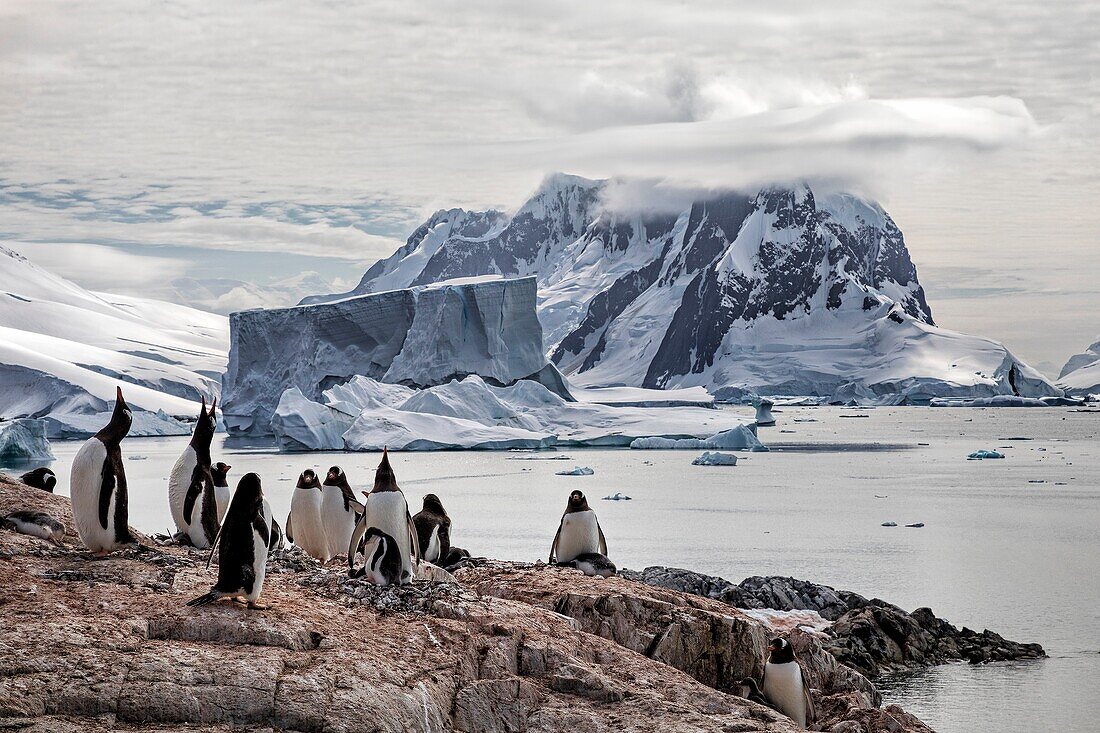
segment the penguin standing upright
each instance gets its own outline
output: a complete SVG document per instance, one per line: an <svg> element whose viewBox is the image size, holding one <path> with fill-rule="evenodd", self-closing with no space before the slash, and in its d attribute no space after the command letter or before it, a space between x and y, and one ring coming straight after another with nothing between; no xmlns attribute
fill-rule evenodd
<svg viewBox="0 0 1100 733"><path fill-rule="evenodd" d="M188 602L188 606L195 607L207 605L223 598L244 598L249 608L260 609L266 608L258 603L265 577L270 541L270 518L266 509L259 476L248 472L238 483L212 553L216 550L219 558L218 579L209 592Z"/></svg>
<svg viewBox="0 0 1100 733"><path fill-rule="evenodd" d="M218 503L219 513L219 527L227 509L232 495L228 482L228 473L232 466L219 461L211 466L215 497ZM264 501L265 511L270 520L271 530L270 534L269 551L273 551L284 548L284 532L275 518L270 505L265 496ZM222 495L226 496L223 509Z"/></svg>
<svg viewBox="0 0 1100 733"><path fill-rule="evenodd" d="M793 649L787 639L775 638L769 644L769 658L765 666L762 690L770 704L804 728L813 720L814 710L808 687L800 666L795 658Z"/></svg>
<svg viewBox="0 0 1100 733"><path fill-rule="evenodd" d="M74 523L83 544L100 558L119 547L137 542L128 528L128 497L126 475L119 444L128 433L132 423L132 414L123 398L121 388L117 388L115 405L109 424L85 442L74 457L70 479L70 490Z"/></svg>
<svg viewBox="0 0 1100 733"><path fill-rule="evenodd" d="M46 467L39 467L25 473L20 476L20 480L25 484L48 492L53 493L56 483L56 476L50 468Z"/></svg>
<svg viewBox="0 0 1100 733"><path fill-rule="evenodd" d="M582 491L574 490L570 496L552 545L549 559L550 563L570 563L582 555L592 554L607 555L607 546L605 538L594 511L590 507Z"/></svg>
<svg viewBox="0 0 1100 733"><path fill-rule="evenodd" d="M208 413L204 396L197 422L191 439L171 471L168 484L169 501L179 538L197 548L204 549L212 546L220 525L215 488L211 468L210 447L216 426L216 398Z"/></svg>
<svg viewBox="0 0 1100 733"><path fill-rule="evenodd" d="M420 546L405 497L397 484L388 456L388 451L384 450L381 461L376 471L374 487L367 497L364 513L351 537L348 550L349 574L354 577L360 574L361 563L368 565L371 559L365 555L367 536L372 528L378 531L370 536L379 540L371 543L379 546L386 537L392 539L400 555L400 572L396 579L383 580L388 583L400 585L413 581L420 558Z"/></svg>
<svg viewBox="0 0 1100 733"><path fill-rule="evenodd" d="M349 545L351 535L364 509L364 505L356 499L344 473L339 466L331 466L322 485L321 506L321 519L325 534L328 539L330 558L346 553Z"/></svg>
<svg viewBox="0 0 1100 733"><path fill-rule="evenodd" d="M332 558L321 517L322 486L313 469L306 469L300 476L291 503L291 509L287 519L286 537L308 554L321 562L326 562Z"/></svg>

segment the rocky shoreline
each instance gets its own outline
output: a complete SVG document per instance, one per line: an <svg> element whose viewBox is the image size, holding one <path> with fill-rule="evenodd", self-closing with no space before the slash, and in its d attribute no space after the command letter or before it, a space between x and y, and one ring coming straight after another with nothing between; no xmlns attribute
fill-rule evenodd
<svg viewBox="0 0 1100 733"><path fill-rule="evenodd" d="M922 732L931 730L897 706L884 706L870 679L848 663L870 671L887 669L888 657L874 656L874 668L856 654L861 619L870 615L882 630L893 628L874 615L890 604L854 601L859 596L808 584L786 590L773 579L750 579L739 586L685 571L654 569L606 580L544 565L474 558L447 575L401 587L378 587L347 578L342 565L322 566L292 549L271 560L263 598L273 607L257 613L231 603L191 610L183 602L210 585L205 553L145 540L149 549L123 551L96 562L78 545L67 499L0 479L0 515L20 508L46 511L69 527L61 547L8 531L0 531L0 650L0 729L35 731L228 731L242 728L287 731L795 731L794 723L777 712L739 697L741 678L760 675L768 637L786 634L801 659L820 713L811 728L839 733ZM909 617L940 644L934 648L905 642L902 659L916 665L915 648L930 661L949 651L948 633L916 612ZM792 606L817 598L814 615L737 610L733 588L742 588L736 602L758 609L782 590ZM799 629L798 620L836 616L825 632ZM991 641L975 648L1016 649ZM956 641L961 652L976 646Z"/></svg>

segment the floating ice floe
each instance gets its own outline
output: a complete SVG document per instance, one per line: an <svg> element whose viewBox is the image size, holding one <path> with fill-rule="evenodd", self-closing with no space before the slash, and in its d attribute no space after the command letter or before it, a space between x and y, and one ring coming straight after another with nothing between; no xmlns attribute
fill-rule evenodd
<svg viewBox="0 0 1100 733"><path fill-rule="evenodd" d="M995 450L984 450L975 451L968 455L968 460L1002 459L1006 457L1004 455Z"/></svg>
<svg viewBox="0 0 1100 733"><path fill-rule="evenodd" d="M613 501L625 501L632 500L632 497L625 495L620 492L616 492L615 494L603 497L602 496L602 500Z"/></svg>
<svg viewBox="0 0 1100 733"><path fill-rule="evenodd" d="M1079 406L1084 404L1084 400L1058 396L1030 397L1024 397L1012 395L997 395L997 396L968 399L940 398L933 399L929 404L933 407L1040 407Z"/></svg>
<svg viewBox="0 0 1100 733"><path fill-rule="evenodd" d="M884 522L880 525L883 527L896 527L898 526L896 522L890 521L886 521L888 522Z"/></svg>
<svg viewBox="0 0 1100 733"><path fill-rule="evenodd" d="M0 421L0 463L20 463L50 461L54 458L47 435L47 426L45 420L30 418L21 418L13 420Z"/></svg>
<svg viewBox="0 0 1100 733"><path fill-rule="evenodd" d="M922 528L926 525L922 522L915 522L917 523L906 524L905 527L910 528Z"/></svg>
<svg viewBox="0 0 1100 733"><path fill-rule="evenodd" d="M708 451L693 460L691 465L704 466L732 466L736 465L738 459L736 455Z"/></svg>
<svg viewBox="0 0 1100 733"><path fill-rule="evenodd" d="M594 475L594 470L589 467L576 466L572 469L560 471L556 472L556 475L563 476L585 476Z"/></svg>
<svg viewBox="0 0 1100 733"><path fill-rule="evenodd" d="M679 438L651 437L639 438L630 443L631 449L739 449L759 452L769 450L758 439L753 426L746 425L739 426L717 433L705 439L695 438Z"/></svg>
<svg viewBox="0 0 1100 733"><path fill-rule="evenodd" d="M755 421L757 425L763 427L774 426L776 422L775 418L771 411L774 404L771 400L761 397L756 397L751 401L756 410Z"/></svg>
<svg viewBox="0 0 1100 733"><path fill-rule="evenodd" d="M628 446L640 438L659 437L674 440L718 440L698 447L760 449L762 445L744 418L728 411L697 407L654 408L620 407L564 399L536 381L522 380L508 387L492 386L476 375L422 390L397 391L390 386L362 376L324 392L320 403L308 399L295 387L282 394L271 425L282 450L382 450L487 449L538 449L553 446Z"/></svg>

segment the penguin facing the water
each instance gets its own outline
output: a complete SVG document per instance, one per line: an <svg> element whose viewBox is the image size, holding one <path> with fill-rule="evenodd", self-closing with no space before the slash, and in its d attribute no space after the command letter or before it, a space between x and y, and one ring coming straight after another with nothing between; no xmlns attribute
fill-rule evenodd
<svg viewBox="0 0 1100 733"><path fill-rule="evenodd" d="M328 471L322 485L321 502L321 520L329 546L328 554L332 557L345 553L358 520L364 510L364 505L356 499L344 473L339 466L332 466Z"/></svg>
<svg viewBox="0 0 1100 733"><path fill-rule="evenodd" d="M191 439L171 471L168 484L169 502L180 540L200 549L211 547L219 529L220 521L211 464L210 446L216 427L216 398L208 413L205 397L203 397L199 416Z"/></svg>
<svg viewBox="0 0 1100 733"><path fill-rule="evenodd" d="M217 550L219 560L218 579L209 592L189 601L187 605L193 607L204 606L224 598L243 598L251 609L267 608L258 602L265 577L269 550L271 518L267 512L259 475L249 472L239 481L211 554Z"/></svg>
<svg viewBox="0 0 1100 733"><path fill-rule="evenodd" d="M423 509L413 516L413 521L424 560L439 565L448 555L450 551L450 537L451 521L438 497L434 494L426 494L423 499Z"/></svg>
<svg viewBox="0 0 1100 733"><path fill-rule="evenodd" d="M575 489L570 496L552 545L549 559L550 563L569 563L584 554L598 554L607 557L607 546L605 538L594 511L590 507L583 493Z"/></svg>
<svg viewBox="0 0 1100 733"><path fill-rule="evenodd" d="M52 493L56 485L56 476L50 468L46 467L39 467L21 475L20 479L24 484Z"/></svg>
<svg viewBox="0 0 1100 733"><path fill-rule="evenodd" d="M117 388L115 405L109 423L83 444L74 458L71 470L70 485L74 523L84 545L98 557L104 557L110 552L136 542L128 527L128 490L120 443L127 435L132 423L132 415L122 395L121 388Z"/></svg>
<svg viewBox="0 0 1100 733"><path fill-rule="evenodd" d="M769 644L769 658L765 666L762 690L769 703L804 729L813 720L814 710L807 683L789 642L782 638L775 638Z"/></svg>
<svg viewBox="0 0 1100 733"><path fill-rule="evenodd" d="M386 582L399 585L413 581L421 555L419 543L406 500L396 481L388 456L388 451L384 450L381 461L376 471L374 487L367 497L364 513L351 537L348 550L349 575L356 578L361 569L360 562L366 564L369 558L363 556L368 534L372 528L378 530L378 534L372 536L385 535L392 538L400 556L400 570L395 579ZM384 538L379 538L375 545L382 546Z"/></svg>
<svg viewBox="0 0 1100 733"><path fill-rule="evenodd" d="M306 469L300 476L291 503L291 509L287 519L286 530L287 538L312 557L322 562L326 562L332 558L321 515L322 486L313 469Z"/></svg>

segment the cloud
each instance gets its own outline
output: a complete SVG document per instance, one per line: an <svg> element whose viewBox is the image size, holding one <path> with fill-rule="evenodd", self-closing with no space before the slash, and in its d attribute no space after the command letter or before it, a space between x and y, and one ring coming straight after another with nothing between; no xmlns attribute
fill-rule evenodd
<svg viewBox="0 0 1100 733"><path fill-rule="evenodd" d="M46 244L11 241L4 244L41 267L80 284L89 290L110 291L137 295L154 293L162 295L167 291L163 284L187 271L190 264L177 258L131 254L112 247L83 243Z"/></svg>

